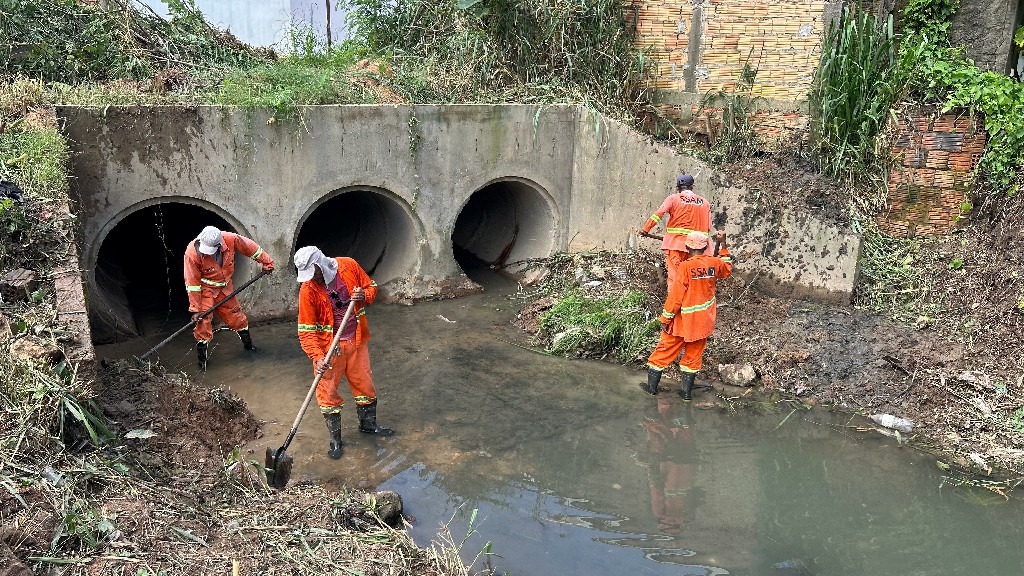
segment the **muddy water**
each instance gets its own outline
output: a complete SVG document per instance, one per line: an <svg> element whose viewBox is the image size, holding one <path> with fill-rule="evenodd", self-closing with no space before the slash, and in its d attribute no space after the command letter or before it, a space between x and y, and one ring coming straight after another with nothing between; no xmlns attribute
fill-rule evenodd
<svg viewBox="0 0 1024 576"><path fill-rule="evenodd" d="M636 387L643 374L606 363L555 359L514 345L522 337L508 324L515 305L505 296L511 289L493 284L485 295L412 306L371 306L371 358L380 401L379 422L401 431L391 439L359 435L350 393L344 419L346 453L339 462L326 458L326 431L315 406L308 412L289 451L296 459L293 482L314 481L398 490L414 520L411 533L418 543L429 547L444 523L467 560L518 575L589 574L669 575L764 574L866 575L1017 574L1024 572L1022 505L985 491L967 491L946 484L933 459L881 436L857 433L846 427L848 419L817 412L753 416L695 409L668 392L651 399ZM196 377L208 386L228 385L266 422L265 436L249 445L253 457L260 459L265 448L280 446L312 378L310 364L299 347L293 322L254 327L254 340L267 351L252 359L230 331L217 332L208 372ZM160 351L162 362L194 374L190 336L184 335ZM156 336L99 350L102 356L141 354ZM490 540L492 554L476 558Z"/></svg>

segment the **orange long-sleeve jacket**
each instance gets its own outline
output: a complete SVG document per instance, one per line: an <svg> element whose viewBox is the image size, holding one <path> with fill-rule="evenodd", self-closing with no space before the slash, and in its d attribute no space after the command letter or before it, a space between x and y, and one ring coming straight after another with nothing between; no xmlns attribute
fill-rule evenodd
<svg viewBox="0 0 1024 576"><path fill-rule="evenodd" d="M325 286L314 280L309 280L301 284L299 295L298 324L298 334L301 347L308 357L315 361L325 358L334 335L334 313L328 291ZM368 341L370 336L364 307L373 303L377 294L377 286L354 259L346 257L337 257L338 273L351 295L355 287L362 287L365 297L364 302L356 302L353 310L357 323L355 341L356 347Z"/></svg>
<svg viewBox="0 0 1024 576"><path fill-rule="evenodd" d="M643 232L648 233L660 222L665 221L665 233L660 247L664 250L676 250L686 252L685 242L687 234L694 231L698 231L708 234L710 230L711 219L710 214L710 204L706 198L687 190L679 193L674 193L667 197L655 213L647 220L642 228Z"/></svg>
<svg viewBox="0 0 1024 576"><path fill-rule="evenodd" d="M219 266L214 256L203 254L198 251L198 238L189 244L184 255L184 281L189 300L189 312L201 312L204 299L216 298L222 294L226 295L234 290L232 279L237 252L262 264L264 269L273 266L273 260L256 242L234 233L221 231L222 241L221 246L222 260ZM212 301L206 305L213 305Z"/></svg>
<svg viewBox="0 0 1024 576"><path fill-rule="evenodd" d="M731 275L732 265L728 250L723 248L720 257L708 255L697 255L686 260L680 265L675 277L675 281L669 289L660 320L663 325L670 324L669 334L680 337L687 342L697 341L711 336L716 318L716 284L718 279L726 278Z"/></svg>

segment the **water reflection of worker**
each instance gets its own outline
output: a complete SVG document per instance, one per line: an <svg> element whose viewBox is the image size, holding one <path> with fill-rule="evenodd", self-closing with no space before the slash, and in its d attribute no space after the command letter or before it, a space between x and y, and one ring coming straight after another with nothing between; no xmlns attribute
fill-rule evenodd
<svg viewBox="0 0 1024 576"><path fill-rule="evenodd" d="M658 521L659 531L669 534L678 534L692 511L694 494L693 487L697 456L692 429L690 425L690 407L663 396L657 399L658 416L645 418L644 425L647 433L650 458L648 472L651 496L651 508Z"/></svg>

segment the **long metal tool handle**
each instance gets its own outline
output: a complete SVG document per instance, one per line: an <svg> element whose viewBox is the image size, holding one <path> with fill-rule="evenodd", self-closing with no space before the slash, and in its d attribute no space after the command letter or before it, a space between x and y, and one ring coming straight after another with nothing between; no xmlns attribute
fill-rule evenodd
<svg viewBox="0 0 1024 576"><path fill-rule="evenodd" d="M196 318L166 338L140 357L141 360L145 360L157 350L186 330L211 313L217 308L249 286L264 276L271 272L263 270L256 276L247 281L228 295L215 304L210 308L202 313Z"/></svg>
<svg viewBox="0 0 1024 576"><path fill-rule="evenodd" d="M318 384L326 370L317 372L317 373L291 428L288 436L285 442L279 450L278 454L283 453L291 443L297 431L300 422L314 394ZM341 336L354 308L355 300L351 300L329 348L325 359L329 362L337 347Z"/></svg>

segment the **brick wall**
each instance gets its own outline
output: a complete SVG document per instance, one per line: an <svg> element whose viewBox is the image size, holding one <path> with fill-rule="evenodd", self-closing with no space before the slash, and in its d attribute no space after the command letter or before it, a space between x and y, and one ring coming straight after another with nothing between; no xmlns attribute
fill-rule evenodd
<svg viewBox="0 0 1024 576"><path fill-rule="evenodd" d="M786 100L802 100L810 87L826 25L824 18L825 1L767 0L709 0L699 4L699 12L690 1L635 0L638 10L638 45L648 49L657 66L655 85L659 89L696 91L702 93L733 89L745 62L758 70L753 95ZM688 89L685 82L687 68L693 68L695 86ZM696 62L690 62L690 43L695 40L699 43ZM695 15L699 21L699 29L694 31Z"/></svg>
<svg viewBox="0 0 1024 576"><path fill-rule="evenodd" d="M721 92L734 93L742 70L747 62L757 73L749 95L770 100L794 103L804 101L811 85L827 23L825 2L802 0L706 0L702 2L654 0L632 0L637 9L638 45L647 49L656 66L654 87L666 93L682 93L701 96ZM759 111L752 119L756 131L769 139L785 136L791 131L807 126L804 113L798 119L790 108L778 113L772 110ZM697 107L677 104L671 114L688 121Z"/></svg>
<svg viewBox="0 0 1024 576"><path fill-rule="evenodd" d="M758 135L765 149L770 150L797 137L802 138L806 136L810 118L805 114L794 112L762 109L754 111L747 116L753 132ZM700 135L712 145L721 132L723 109L709 106L705 107L694 105L682 106L662 105L657 107L665 117L675 119L678 127L682 127L684 131Z"/></svg>
<svg viewBox="0 0 1024 576"><path fill-rule="evenodd" d="M891 170L888 185L889 209L878 218L878 224L883 231L894 236L937 235L949 232L962 214L962 203L967 199L971 173L982 155L987 139L980 118L964 113L951 113L939 115L918 112L904 115L895 125L896 138L892 151L896 164Z"/></svg>

